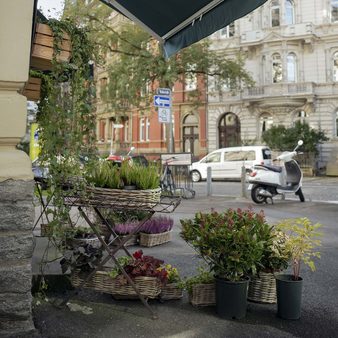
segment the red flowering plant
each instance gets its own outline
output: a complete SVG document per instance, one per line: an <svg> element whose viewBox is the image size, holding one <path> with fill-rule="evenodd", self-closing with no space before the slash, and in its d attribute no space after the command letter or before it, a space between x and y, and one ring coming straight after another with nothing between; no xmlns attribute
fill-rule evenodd
<svg viewBox="0 0 338 338"><path fill-rule="evenodd" d="M163 264L165 262L152 256L143 255L143 250L139 250L133 253L133 258L129 257L121 257L118 259L125 271L132 279L143 276L146 277L156 277L164 285L168 280L168 273ZM127 281L124 275L119 271L118 266L111 271L110 276L113 278L117 278L120 284L127 284Z"/></svg>
<svg viewBox="0 0 338 338"><path fill-rule="evenodd" d="M239 208L236 210L232 209L228 209L223 212L217 212L213 209L208 213L197 212L193 219L181 220L182 230L180 234L182 238L188 242L206 261L209 265L211 270L217 277L232 281L238 281L250 274L255 274L260 265L266 240L266 233L269 232L271 227L266 223L263 211L256 213L252 209L243 210Z"/></svg>

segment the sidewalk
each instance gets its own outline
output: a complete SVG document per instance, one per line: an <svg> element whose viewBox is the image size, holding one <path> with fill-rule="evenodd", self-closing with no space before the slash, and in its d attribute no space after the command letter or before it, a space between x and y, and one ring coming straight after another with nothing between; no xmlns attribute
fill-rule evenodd
<svg viewBox="0 0 338 338"><path fill-rule="evenodd" d="M49 302L42 302L34 307L34 319L42 337L92 337L104 338L109 337L185 337L333 337L337 337L338 327L338 311L336 303L338 296L337 278L338 274L337 259L338 228L336 220L338 215L337 206L308 202L302 203L290 201L283 201L277 205L258 206L257 210L264 209L268 220L272 222L282 218L306 216L315 221L325 218L325 235L323 239L322 258L317 264L318 269L314 274L303 268L301 274L304 279L302 314L300 321L286 321L276 317L276 305L264 305L249 302L246 319L231 321L218 318L214 307L196 308L190 305L186 293L183 299L168 301L162 303L157 300L150 301L151 308L158 314L158 319L151 319L150 313L139 300L114 301L110 295L84 290L71 298L69 307L57 308ZM235 208L239 207L243 208L253 204L249 200L218 197L197 197L191 200L183 200L174 213L170 214L176 220L172 241L163 245L151 248L142 248L144 252L162 259L178 268L182 276L190 276L194 274L200 261L193 250L179 236L179 219L193 217L195 211L209 211L211 207L220 210L230 207ZM62 299L62 291L48 295L48 297Z"/></svg>

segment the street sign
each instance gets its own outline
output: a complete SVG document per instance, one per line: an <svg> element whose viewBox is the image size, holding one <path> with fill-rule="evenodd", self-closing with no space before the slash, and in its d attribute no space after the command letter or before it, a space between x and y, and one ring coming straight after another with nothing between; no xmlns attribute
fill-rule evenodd
<svg viewBox="0 0 338 338"><path fill-rule="evenodd" d="M158 110L158 121L161 123L170 123L171 114L171 110L172 109L168 108L159 107Z"/></svg>
<svg viewBox="0 0 338 338"><path fill-rule="evenodd" d="M157 94L161 95L165 95L170 96L171 94L171 90L168 88L158 88L157 90Z"/></svg>
<svg viewBox="0 0 338 338"><path fill-rule="evenodd" d="M171 107L171 100L169 96L163 96L165 95L158 96L160 95L154 95L154 106L159 107Z"/></svg>

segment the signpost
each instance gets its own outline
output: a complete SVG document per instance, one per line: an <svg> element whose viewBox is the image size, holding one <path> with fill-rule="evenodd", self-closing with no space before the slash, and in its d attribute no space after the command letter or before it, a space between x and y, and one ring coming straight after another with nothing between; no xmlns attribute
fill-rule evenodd
<svg viewBox="0 0 338 338"><path fill-rule="evenodd" d="M160 123L168 123L169 125L169 152L173 152L173 141L172 128L173 130L172 121L172 116L171 105L172 107L171 98L171 90L168 88L159 88L158 87L157 92L158 95L154 95L154 106L159 108L158 109L158 118Z"/></svg>

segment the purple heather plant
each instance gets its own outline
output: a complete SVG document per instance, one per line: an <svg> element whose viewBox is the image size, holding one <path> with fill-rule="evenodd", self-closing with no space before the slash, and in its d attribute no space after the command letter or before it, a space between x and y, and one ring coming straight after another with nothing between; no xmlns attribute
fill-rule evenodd
<svg viewBox="0 0 338 338"><path fill-rule="evenodd" d="M166 232L172 230L174 223L173 219L169 217L163 216L158 216L150 219L145 222L141 227L140 232L146 233L149 234L154 234Z"/></svg>
<svg viewBox="0 0 338 338"><path fill-rule="evenodd" d="M135 228L136 227L138 226L139 222L135 221L131 221L133 222L120 223L116 224L114 228L114 231L119 235L127 235L131 233Z"/></svg>

